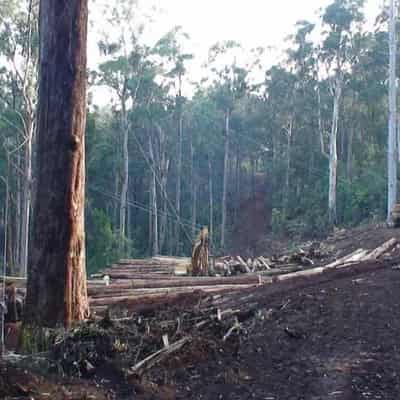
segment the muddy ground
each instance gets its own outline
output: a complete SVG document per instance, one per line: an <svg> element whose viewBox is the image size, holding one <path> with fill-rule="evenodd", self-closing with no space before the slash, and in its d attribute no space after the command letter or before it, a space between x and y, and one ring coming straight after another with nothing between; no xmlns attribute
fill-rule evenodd
<svg viewBox="0 0 400 400"><path fill-rule="evenodd" d="M195 338L179 351L141 376L131 375L127 378L112 367L116 363L102 365L93 376L82 379L30 372L27 367L16 367L3 363L0 367L0 398L67 399L204 399L317 400L398 399L400 391L400 354L398 350L400 327L400 272L394 263L389 263L386 267L351 277L340 277L330 280L317 280L276 293L258 287L256 308L240 320L240 325L224 342L222 338L229 326L220 325L206 331L191 332ZM335 247L336 252L346 254L358 248L374 248L393 236L400 238L400 232L376 226L350 231L338 232L323 244ZM169 311L177 316L188 308L190 304L184 304L181 309L175 307Z"/></svg>
<svg viewBox="0 0 400 400"><path fill-rule="evenodd" d="M288 400L347 399L398 399L400 391L400 359L398 335L400 331L400 272L396 270L386 270L364 275L352 280L340 280L285 295L268 298L264 308L260 308L262 318L255 318L245 324L245 332L241 337L237 354L215 353L209 361L174 371L172 382L178 381L177 399L251 399Z"/></svg>

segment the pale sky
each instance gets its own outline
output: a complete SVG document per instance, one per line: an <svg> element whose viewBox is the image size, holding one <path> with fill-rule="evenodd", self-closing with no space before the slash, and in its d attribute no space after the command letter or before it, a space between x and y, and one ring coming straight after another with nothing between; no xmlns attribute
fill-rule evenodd
<svg viewBox="0 0 400 400"><path fill-rule="evenodd" d="M284 41L286 37L294 32L295 23L300 20L318 21L318 10L330 4L333 0L248 0L244 1L236 0L142 0L140 3L146 6L155 6L160 10L160 14L154 17L155 21L151 26L151 32L147 32L148 38L155 40L159 38L174 26L181 25L184 31L190 35L190 52L195 55L195 59L189 69L190 79L197 80L201 78L200 65L206 61L208 50L216 42L229 39L240 42L244 48L265 47L274 47L275 51L269 51L267 63L272 64L278 61L287 45ZM382 7L384 0L366 0L366 6L365 11L369 22L372 23ZM96 54L96 43L94 31L99 25L95 22L89 42L89 62L93 67L97 59ZM97 19L96 7L92 7L92 21ZM93 0L97 5L103 1L109 3L105 0Z"/></svg>
<svg viewBox="0 0 400 400"><path fill-rule="evenodd" d="M291 33L296 22L300 20L316 20L319 9L330 4L333 0L249 0L243 1L235 0L151 0L154 4L165 11L158 26L182 25L192 38L193 42L199 47L208 46L220 40L231 39L242 42L244 46L253 47L260 45L265 46L278 46L285 37ZM369 18L375 18L382 4L382 0L367 0L366 13Z"/></svg>

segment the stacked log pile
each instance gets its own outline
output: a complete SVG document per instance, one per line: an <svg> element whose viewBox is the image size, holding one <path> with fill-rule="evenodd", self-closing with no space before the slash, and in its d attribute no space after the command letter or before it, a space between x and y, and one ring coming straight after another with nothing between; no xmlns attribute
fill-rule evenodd
<svg viewBox="0 0 400 400"><path fill-rule="evenodd" d="M178 294L190 293L197 291L208 293L224 293L234 290L244 289L262 283L257 275L251 274L233 277L220 277L216 276L204 277L193 277L185 275L190 270L191 262L190 258L160 257L154 257L150 259L138 260L122 260L117 264L103 270L100 274L94 275L88 284L88 292L92 311L97 314L102 314L109 307L118 304L132 303L136 304L145 303L161 298L167 301Z"/></svg>
<svg viewBox="0 0 400 400"><path fill-rule="evenodd" d="M176 301L181 296L186 294L201 293L217 295L252 289L257 286L295 279L302 279L323 274L328 271L340 269L381 259L396 252L399 246L397 240L393 238L373 250L366 250L361 248L347 255L334 260L311 248L304 250L300 250L291 254L272 258L261 257L245 260L239 256L231 256L217 259L214 263L213 276L203 277L195 277L186 275L190 267L191 258L162 257L140 260L122 260L117 264L111 266L91 278L88 282L88 291L91 309L95 315L103 315L108 308L126 308L131 312L139 308ZM11 282L18 286L18 294L24 295L24 281L7 278L7 282Z"/></svg>
<svg viewBox="0 0 400 400"><path fill-rule="evenodd" d="M143 260L124 260L106 269L93 280L89 281L88 289L91 308L94 313L101 315L110 307L120 306L128 308L132 311L143 304L157 303L158 300L167 302L174 299L181 294L189 294L195 292L218 294L225 294L251 288L256 286L294 279L316 276L332 270L348 267L356 264L375 261L397 249L398 245L397 240L393 238L374 250L365 250L361 248L354 252L329 263L324 261L324 255L314 250L301 250L292 254L269 259L262 257L246 261L239 256L224 257L216 260L214 270L214 276L204 277L183 276L190 267L190 258L159 257Z"/></svg>

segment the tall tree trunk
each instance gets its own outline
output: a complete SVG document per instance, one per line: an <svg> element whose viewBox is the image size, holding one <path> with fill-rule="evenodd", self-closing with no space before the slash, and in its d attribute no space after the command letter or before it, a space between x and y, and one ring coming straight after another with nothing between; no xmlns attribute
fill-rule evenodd
<svg viewBox="0 0 400 400"><path fill-rule="evenodd" d="M162 210L162 214L160 219L159 240L159 249L161 253L165 246L165 242L167 227L167 213L168 211L167 194L168 172L169 168L169 159L167 153L167 144L165 132L159 124L156 124L158 133L159 153L158 159L159 163L159 167L161 187Z"/></svg>
<svg viewBox="0 0 400 400"><path fill-rule="evenodd" d="M318 83L317 86L317 94L318 114L318 126L319 138L320 144L321 154L327 158L329 158L329 157L326 152L325 148L324 133L324 129L322 117L322 113L321 106L322 108L321 102L320 87Z"/></svg>
<svg viewBox="0 0 400 400"><path fill-rule="evenodd" d="M214 222L214 204L213 189L212 168L211 158L209 155L208 162L208 178L209 200L209 236L210 250L212 251L213 244Z"/></svg>
<svg viewBox="0 0 400 400"><path fill-rule="evenodd" d="M16 200L15 209L16 213L15 224L15 230L14 245L15 249L14 252L15 260L16 264L14 266L16 275L22 275L21 260L21 226L22 204L22 179L20 171L23 170L22 165L22 161L19 149L17 152L17 160L16 183L16 194L15 198ZM20 139L23 140L23 138Z"/></svg>
<svg viewBox="0 0 400 400"><path fill-rule="evenodd" d="M355 127L353 126L350 127L348 142L347 151L347 160L346 164L347 174L347 179L352 182L353 166L353 146Z"/></svg>
<svg viewBox="0 0 400 400"><path fill-rule="evenodd" d="M397 13L396 11L395 0L391 0L390 5L389 39L390 56L389 77L389 122L388 145L388 188L387 221L391 222L391 212L397 200L397 162L398 158L396 134L396 113L397 103L396 99L397 95L396 84L396 58L397 54L396 33L396 19Z"/></svg>
<svg viewBox="0 0 400 400"><path fill-rule="evenodd" d="M40 71L38 137L38 181L33 223L33 239L30 247L26 307L24 315L25 323L50 327L62 325L68 328L73 321L79 321L88 316L89 307L87 297L85 258L84 209L85 169L85 144L84 135L86 120L86 75L87 21L88 13L87 0L40 0Z"/></svg>
<svg viewBox="0 0 400 400"><path fill-rule="evenodd" d="M127 200L128 187L129 183L129 128L127 112L126 107L126 100L123 94L122 104L122 115L123 145L123 163L122 184L120 200L119 230L121 242L120 243L121 247L125 243L126 229Z"/></svg>
<svg viewBox="0 0 400 400"><path fill-rule="evenodd" d="M337 138L339 117L339 113L342 90L342 83L341 79L337 78L334 89L334 100L332 122L330 137L329 169L329 194L328 205L329 221L331 225L335 225L337 222L337 206L336 202L337 186Z"/></svg>
<svg viewBox="0 0 400 400"><path fill-rule="evenodd" d="M151 251L153 256L159 254L158 231L158 213L157 202L156 179L156 175L155 160L151 135L149 135L149 150L150 160L153 167L151 172L150 187L150 194L151 204L150 213L152 217L151 220L151 224L150 228L151 234Z"/></svg>
<svg viewBox="0 0 400 400"><path fill-rule="evenodd" d="M223 182L222 205L222 211L221 234L221 240L220 244L222 249L224 249L226 244L226 232L227 210L227 193L229 170L229 159L230 137L230 111L228 108L225 113L225 133L224 156L224 163Z"/></svg>
<svg viewBox="0 0 400 400"><path fill-rule="evenodd" d="M235 189L234 210L234 218L233 223L236 224L238 220L239 209L240 205L241 189L240 179L241 175L241 164L240 151L240 147L238 146L236 147L235 178Z"/></svg>
<svg viewBox="0 0 400 400"><path fill-rule="evenodd" d="M175 254L180 254L180 227L181 205L181 188L182 166L182 153L183 131L183 124L182 101L181 82L181 78L179 78L179 82L178 103L178 139L177 170L176 193L176 197L175 204L177 216L177 220L175 224L175 232L174 236L175 242Z"/></svg>
<svg viewBox="0 0 400 400"><path fill-rule="evenodd" d="M192 217L191 226L191 232L192 240L196 240L195 239L197 232L197 211L198 191L198 185L197 178L196 174L193 178L192 191L192 206L191 219Z"/></svg>
<svg viewBox="0 0 400 400"><path fill-rule="evenodd" d="M22 213L21 224L21 265L22 275L26 276L27 273L28 257L29 231L30 223L31 197L32 173L32 146L34 126L34 121L30 119L27 123L27 135L25 149L25 153L23 191Z"/></svg>
<svg viewBox="0 0 400 400"><path fill-rule="evenodd" d="M191 131L190 138L190 189L191 211L191 237L194 242L196 235L197 204L196 203L197 199L197 195L196 190L197 190L196 183L196 179L194 169L194 149L193 138L193 134Z"/></svg>
<svg viewBox="0 0 400 400"><path fill-rule="evenodd" d="M293 120L291 117L287 130L287 152L285 180L285 189L284 194L285 198L284 199L285 211L289 213L289 208L290 186L290 182L291 162L292 142L293 124Z"/></svg>

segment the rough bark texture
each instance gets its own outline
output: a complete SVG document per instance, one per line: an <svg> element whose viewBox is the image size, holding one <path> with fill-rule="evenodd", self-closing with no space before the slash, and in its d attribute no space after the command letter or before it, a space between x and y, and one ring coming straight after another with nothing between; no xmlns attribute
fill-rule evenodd
<svg viewBox="0 0 400 400"><path fill-rule="evenodd" d="M40 0L40 75L39 98L38 143L38 183L33 223L33 238L30 248L25 323L49 327L62 325L69 327L72 322L84 319L88 313L85 260L84 213L84 187L85 181L84 150L84 134L86 119L86 55L87 33L87 0Z"/></svg>

